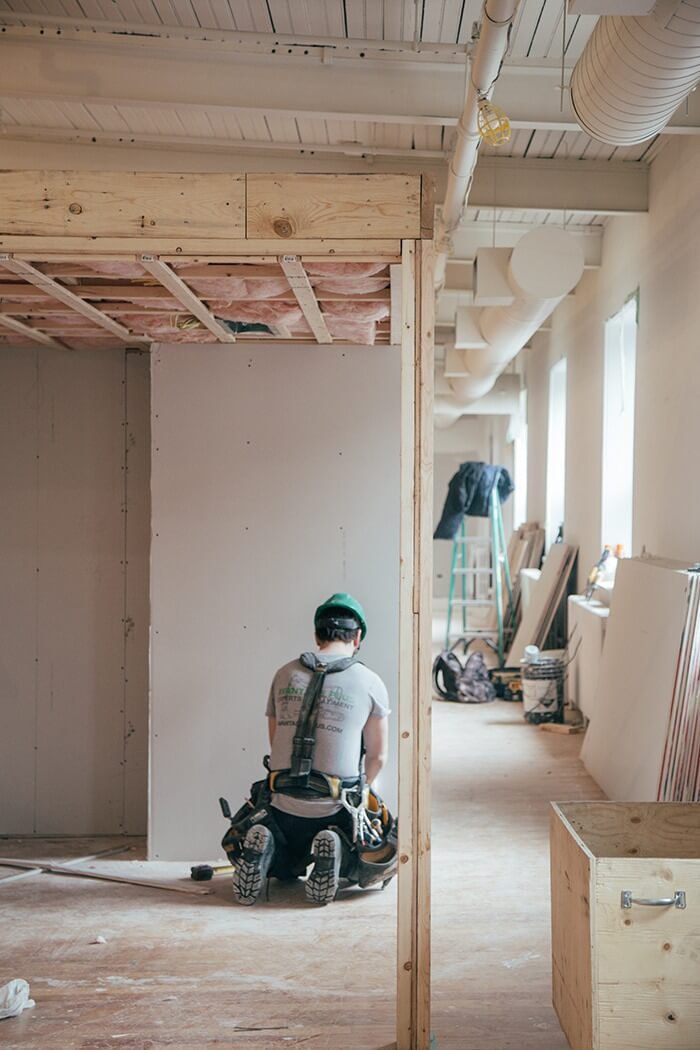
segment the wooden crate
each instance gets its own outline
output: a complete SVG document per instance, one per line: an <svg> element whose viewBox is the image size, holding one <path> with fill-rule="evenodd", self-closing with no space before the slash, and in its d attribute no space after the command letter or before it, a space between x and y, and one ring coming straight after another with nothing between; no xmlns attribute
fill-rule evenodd
<svg viewBox="0 0 700 1050"><path fill-rule="evenodd" d="M552 804L551 827L553 1003L572 1050L698 1050L700 1046L700 804L662 803L581 802ZM622 905L622 894L630 892L634 899L671 899L679 891L684 891L686 907Z"/></svg>

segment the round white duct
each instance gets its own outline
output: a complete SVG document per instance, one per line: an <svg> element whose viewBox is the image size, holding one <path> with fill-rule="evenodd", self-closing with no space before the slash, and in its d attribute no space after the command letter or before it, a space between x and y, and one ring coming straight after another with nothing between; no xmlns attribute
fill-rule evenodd
<svg viewBox="0 0 700 1050"><path fill-rule="evenodd" d="M437 425L448 425L464 413L467 407L490 392L497 378L564 298L576 285L583 274L584 256L580 241L557 226L541 226L525 234L514 248L509 263L508 279L514 298L512 305L485 307L480 312L478 324L487 346L483 349L464 350L465 377L448 379L453 395L435 398L435 413Z"/></svg>
<svg viewBox="0 0 700 1050"><path fill-rule="evenodd" d="M595 139L616 146L634 145L643 142L661 132L675 111L700 80L700 0L662 0L650 16L605 16L600 18L573 71L571 81L571 101L579 123Z"/></svg>

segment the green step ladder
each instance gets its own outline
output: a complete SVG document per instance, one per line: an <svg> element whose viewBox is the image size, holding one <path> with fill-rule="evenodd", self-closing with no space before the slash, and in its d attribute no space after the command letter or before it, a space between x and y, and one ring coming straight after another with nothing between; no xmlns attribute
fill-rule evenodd
<svg viewBox="0 0 700 1050"><path fill-rule="evenodd" d="M496 485L491 492L489 508L489 536L468 535L466 516L462 520L459 532L453 543L448 602L445 648L449 650L452 638L465 639L465 645L474 638L482 637L497 654L500 668L505 664L506 635L512 632L514 624L513 592L503 523L502 510ZM472 627L469 622L468 609L496 608L496 627ZM489 547L490 565L481 567L469 563L472 548ZM478 593L477 583L480 577L487 577L487 588L491 598L475 597ZM460 632L455 632L452 628L455 612L459 612ZM504 581L507 598L504 616ZM458 589L461 596L455 596Z"/></svg>

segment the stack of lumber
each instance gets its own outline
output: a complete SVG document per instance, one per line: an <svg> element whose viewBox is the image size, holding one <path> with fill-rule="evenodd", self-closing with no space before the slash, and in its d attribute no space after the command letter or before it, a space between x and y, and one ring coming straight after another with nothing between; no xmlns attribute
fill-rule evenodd
<svg viewBox="0 0 700 1050"><path fill-rule="evenodd" d="M526 568L540 568L545 542L545 531L540 528L537 522L523 524L511 534L507 554L512 584L513 598L516 625L519 620L520 614L520 572ZM507 608L507 594L504 594L504 608Z"/></svg>
<svg viewBox="0 0 700 1050"><path fill-rule="evenodd" d="M574 566L578 547L565 543L552 544L544 562L541 576L538 581L531 601L524 613L515 634L507 660L508 665L515 665L521 660L525 646L532 644L543 648L558 609L565 595L569 579Z"/></svg>
<svg viewBox="0 0 700 1050"><path fill-rule="evenodd" d="M621 560L618 565L600 671L595 717L591 720L582 751L583 764L610 798L621 801L700 801L700 575L683 563L648 557Z"/></svg>

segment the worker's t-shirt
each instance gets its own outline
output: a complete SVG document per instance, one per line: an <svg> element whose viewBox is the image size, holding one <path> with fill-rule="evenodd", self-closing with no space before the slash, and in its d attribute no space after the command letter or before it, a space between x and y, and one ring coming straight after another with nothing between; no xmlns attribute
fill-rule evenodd
<svg viewBox="0 0 700 1050"><path fill-rule="evenodd" d="M357 777L363 728L370 717L386 718L390 712L387 689L379 676L361 663L355 663L349 668L326 677L320 699L313 767L320 772L346 779ZM295 729L304 695L312 674L296 659L278 670L272 683L266 710L266 716L276 718L276 731L271 750L270 769L277 770L290 768ZM304 817L321 817L335 814L341 807L337 802L322 798L299 799L273 792L272 805L285 812ZM317 657L328 664L344 657L318 652Z"/></svg>

